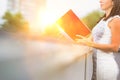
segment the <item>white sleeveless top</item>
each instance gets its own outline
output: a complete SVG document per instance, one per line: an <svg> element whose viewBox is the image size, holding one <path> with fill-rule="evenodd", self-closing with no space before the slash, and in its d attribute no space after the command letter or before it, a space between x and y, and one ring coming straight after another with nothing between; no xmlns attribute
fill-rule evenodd
<svg viewBox="0 0 120 80"><path fill-rule="evenodd" d="M106 21L103 20L103 19L94 27L92 31L93 41L97 43L106 44L110 44L111 42L111 37L112 37L110 28L109 28L108 24L112 19L117 17L120 18L120 16L119 15L115 15L117 16L114 16L110 18Z"/></svg>
<svg viewBox="0 0 120 80"><path fill-rule="evenodd" d="M115 62L113 52L105 52L101 50L97 49L96 51L97 57L96 55L97 61L97 74L96 72L97 76L97 80L117 80L117 76L119 71L117 63ZM110 18L106 21L103 20L103 19L94 27L92 31L93 41L97 43L104 44L110 44L111 42L111 38L112 36L111 31L108 25L108 24L112 19L117 17L120 18L120 16L116 15L116 16Z"/></svg>

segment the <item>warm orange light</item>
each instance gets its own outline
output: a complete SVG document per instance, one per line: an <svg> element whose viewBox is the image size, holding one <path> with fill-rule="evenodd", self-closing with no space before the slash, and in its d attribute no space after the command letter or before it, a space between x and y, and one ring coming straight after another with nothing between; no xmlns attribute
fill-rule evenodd
<svg viewBox="0 0 120 80"><path fill-rule="evenodd" d="M44 9L40 9L40 11L39 11L36 19L34 25L31 26L31 30L30 30L32 35L43 35L45 33L49 33L51 29L52 28L54 32L55 30L55 23L57 19L58 16L57 15L54 11L55 10L48 9L42 8ZM52 27L53 26L53 29Z"/></svg>
<svg viewBox="0 0 120 80"><path fill-rule="evenodd" d="M57 20L57 23L65 32L66 33L74 40L76 39L76 35L88 36L86 35L90 34L90 32L91 32L87 26L88 25L86 25L81 21L83 20L80 20L76 14L70 9L67 13L64 14L61 18Z"/></svg>
<svg viewBox="0 0 120 80"><path fill-rule="evenodd" d="M57 18L54 12L50 11L51 10L48 10L40 12L39 16L40 14L38 22L39 20L40 23L39 24L42 31L46 31L44 30L49 26L53 25L57 19Z"/></svg>

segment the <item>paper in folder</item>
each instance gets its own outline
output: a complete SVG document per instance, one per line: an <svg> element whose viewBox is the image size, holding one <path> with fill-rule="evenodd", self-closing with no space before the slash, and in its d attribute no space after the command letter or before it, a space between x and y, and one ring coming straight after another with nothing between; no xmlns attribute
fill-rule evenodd
<svg viewBox="0 0 120 80"><path fill-rule="evenodd" d="M60 28L64 31L65 35L67 35L67 37L71 38L73 41L77 38L76 35L81 35L85 37L89 35L91 31L90 30L76 15L71 9L69 11L65 13L62 17L57 20L57 26L58 24Z"/></svg>

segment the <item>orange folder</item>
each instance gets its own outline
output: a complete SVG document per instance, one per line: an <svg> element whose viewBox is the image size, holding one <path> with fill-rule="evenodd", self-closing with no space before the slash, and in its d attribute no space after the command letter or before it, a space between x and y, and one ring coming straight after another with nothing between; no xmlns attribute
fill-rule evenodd
<svg viewBox="0 0 120 80"><path fill-rule="evenodd" d="M75 40L77 38L76 35L81 35L85 37L90 34L91 31L90 30L76 15L71 9L69 11L65 13L62 17L57 20L57 23L64 32L73 40Z"/></svg>

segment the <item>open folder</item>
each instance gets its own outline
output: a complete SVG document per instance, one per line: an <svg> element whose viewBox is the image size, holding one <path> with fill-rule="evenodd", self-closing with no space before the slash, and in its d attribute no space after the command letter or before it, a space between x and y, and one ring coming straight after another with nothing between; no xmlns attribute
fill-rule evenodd
<svg viewBox="0 0 120 80"><path fill-rule="evenodd" d="M77 37L75 36L77 35L81 35L85 37L89 35L91 31L90 30L87 26L88 25L86 25L78 18L74 12L70 9L69 11L65 13L62 17L58 19L56 23L59 27L63 34L65 36L70 39L74 41Z"/></svg>

